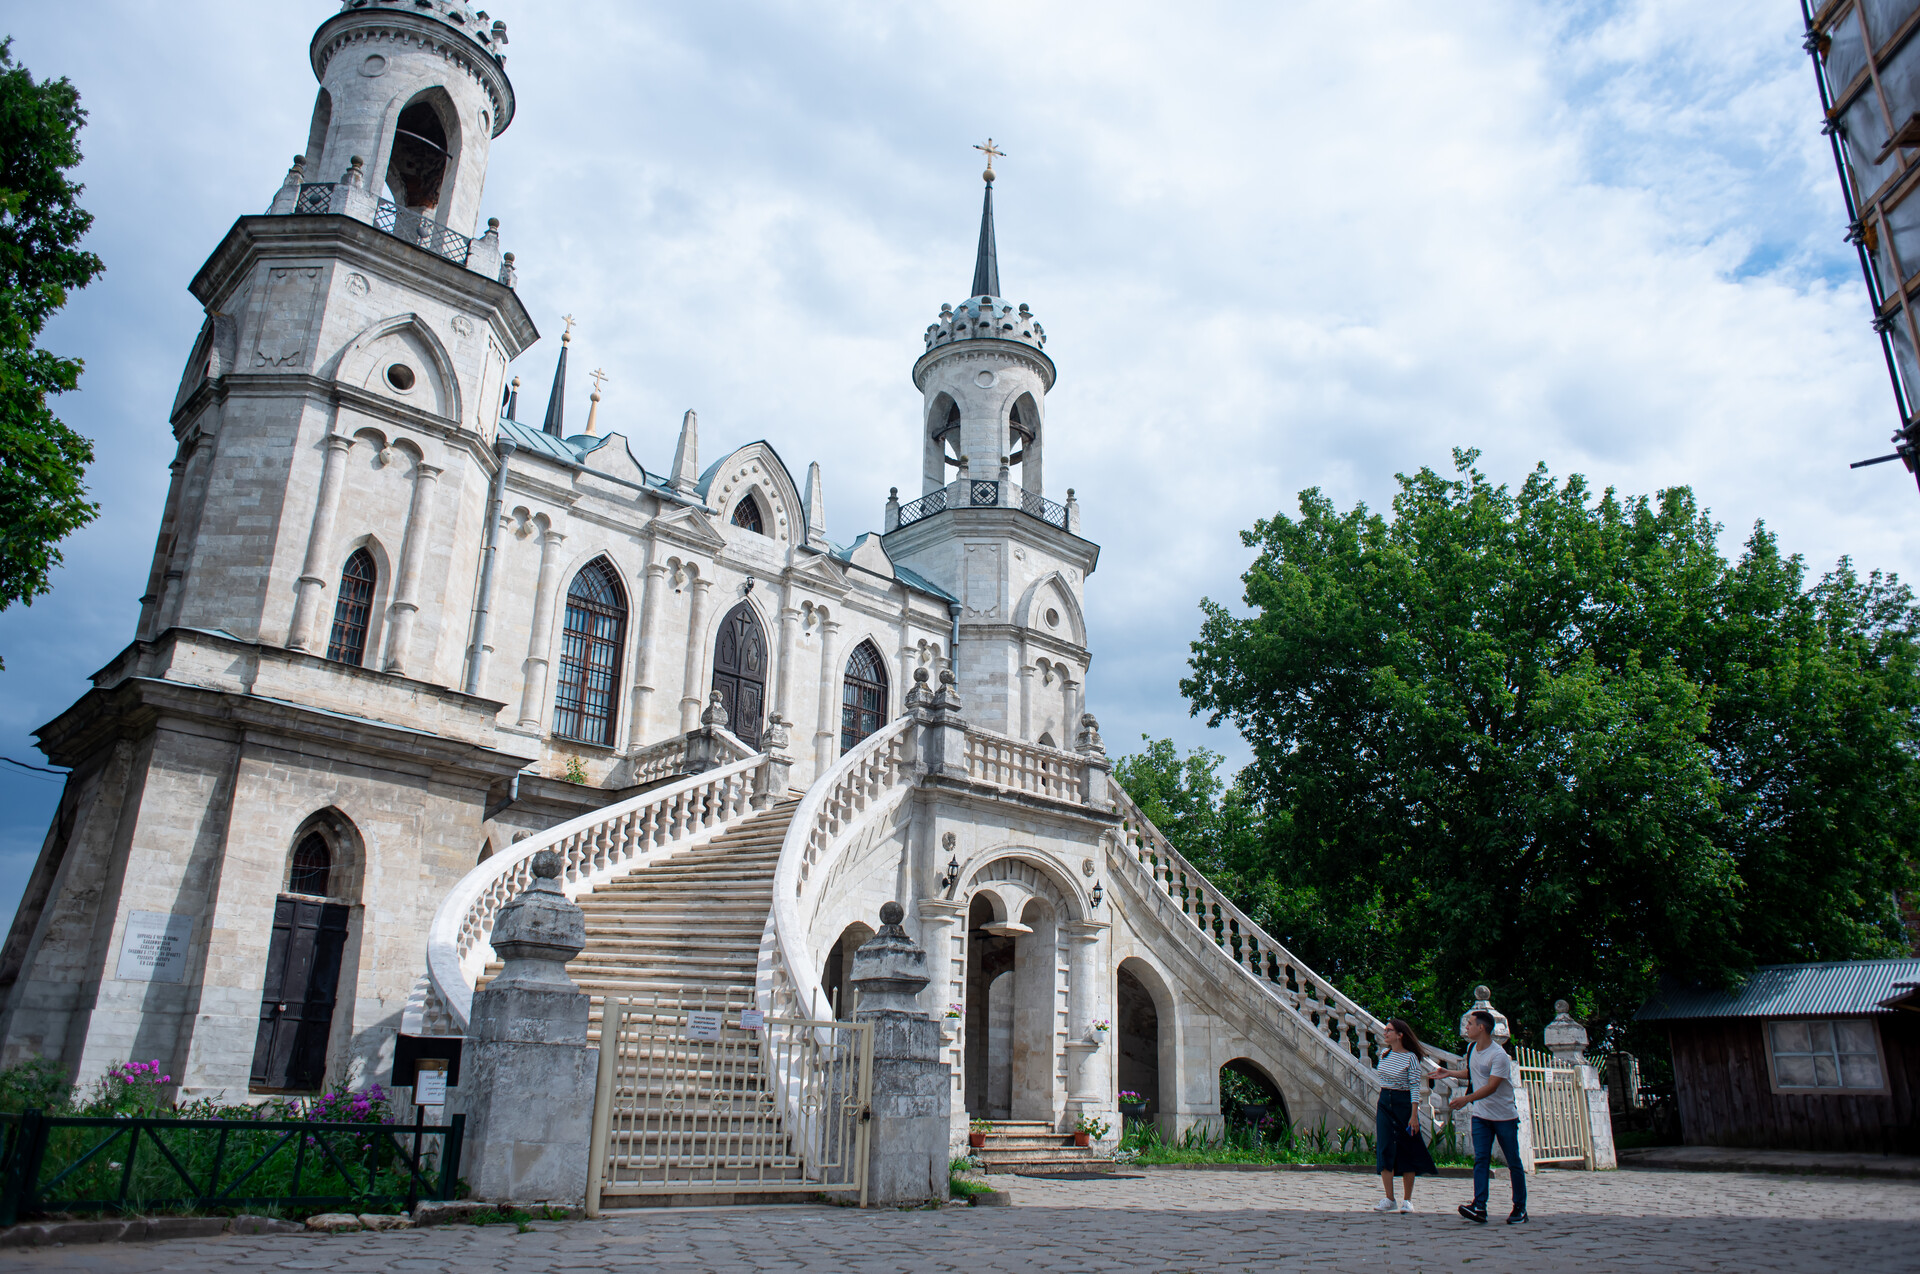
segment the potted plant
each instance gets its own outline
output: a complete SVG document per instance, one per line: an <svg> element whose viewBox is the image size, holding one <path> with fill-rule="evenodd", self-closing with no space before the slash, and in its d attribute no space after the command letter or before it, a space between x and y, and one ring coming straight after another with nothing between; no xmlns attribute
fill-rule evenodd
<svg viewBox="0 0 1920 1274"><path fill-rule="evenodd" d="M1144 1116L1147 1112L1147 1099L1143 1094L1130 1090L1123 1090L1118 1093L1118 1105L1123 1116Z"/></svg>
<svg viewBox="0 0 1920 1274"><path fill-rule="evenodd" d="M1111 1126L1108 1122L1083 1113L1076 1122L1074 1133L1074 1144L1078 1147L1087 1147L1094 1141L1104 1138L1110 1130Z"/></svg>
<svg viewBox="0 0 1920 1274"><path fill-rule="evenodd" d="M986 1135L993 1130L990 1120L976 1118L969 1121L969 1146L976 1149L984 1148Z"/></svg>

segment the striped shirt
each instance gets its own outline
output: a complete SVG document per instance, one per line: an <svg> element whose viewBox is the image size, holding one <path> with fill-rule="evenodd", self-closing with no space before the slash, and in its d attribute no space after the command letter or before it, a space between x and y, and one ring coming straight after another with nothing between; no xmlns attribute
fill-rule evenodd
<svg viewBox="0 0 1920 1274"><path fill-rule="evenodd" d="M1388 1051L1383 1053L1375 1069L1376 1080L1382 1089L1406 1092L1413 1101L1418 1102L1420 1086L1424 1076L1424 1065L1412 1052Z"/></svg>

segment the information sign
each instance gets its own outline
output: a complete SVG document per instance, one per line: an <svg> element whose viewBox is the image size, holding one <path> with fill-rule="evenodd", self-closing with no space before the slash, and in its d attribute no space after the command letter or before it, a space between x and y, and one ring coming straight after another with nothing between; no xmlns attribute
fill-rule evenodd
<svg viewBox="0 0 1920 1274"><path fill-rule="evenodd" d="M115 977L122 980L176 983L184 981L188 945L194 925L194 917L190 915L134 911L129 914Z"/></svg>
<svg viewBox="0 0 1920 1274"><path fill-rule="evenodd" d="M688 1037L697 1040L709 1040L716 1041L720 1039L723 1016L720 1012L704 1011L694 1011L688 1013L687 1030Z"/></svg>

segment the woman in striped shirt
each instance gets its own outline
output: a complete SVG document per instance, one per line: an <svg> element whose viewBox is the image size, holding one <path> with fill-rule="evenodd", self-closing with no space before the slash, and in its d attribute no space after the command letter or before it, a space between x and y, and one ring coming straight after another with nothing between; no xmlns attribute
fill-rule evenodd
<svg viewBox="0 0 1920 1274"><path fill-rule="evenodd" d="M1412 1027L1402 1018L1393 1018L1384 1028L1383 1036L1387 1051L1381 1055L1375 1073L1380 1090L1376 1113L1376 1163L1385 1197L1374 1205L1375 1211L1411 1213L1414 1175L1432 1175L1436 1168L1419 1134L1417 1107L1425 1069L1423 1048ZM1392 1180L1397 1173L1402 1179L1402 1197L1396 1208Z"/></svg>

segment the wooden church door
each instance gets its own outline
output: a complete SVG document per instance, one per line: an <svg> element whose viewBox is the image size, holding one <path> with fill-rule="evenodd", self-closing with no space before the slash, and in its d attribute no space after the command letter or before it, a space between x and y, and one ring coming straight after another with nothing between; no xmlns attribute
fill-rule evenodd
<svg viewBox="0 0 1920 1274"><path fill-rule="evenodd" d="M263 996L250 1077L251 1086L269 1089L311 1090L319 1088L325 1075L327 1048L346 938L349 907L342 904L282 896L276 902Z"/></svg>
<svg viewBox="0 0 1920 1274"><path fill-rule="evenodd" d="M728 729L744 742L759 750L767 675L767 645L761 625L753 609L743 601L727 615L722 623L716 647L712 688L720 693L722 705L728 714Z"/></svg>

